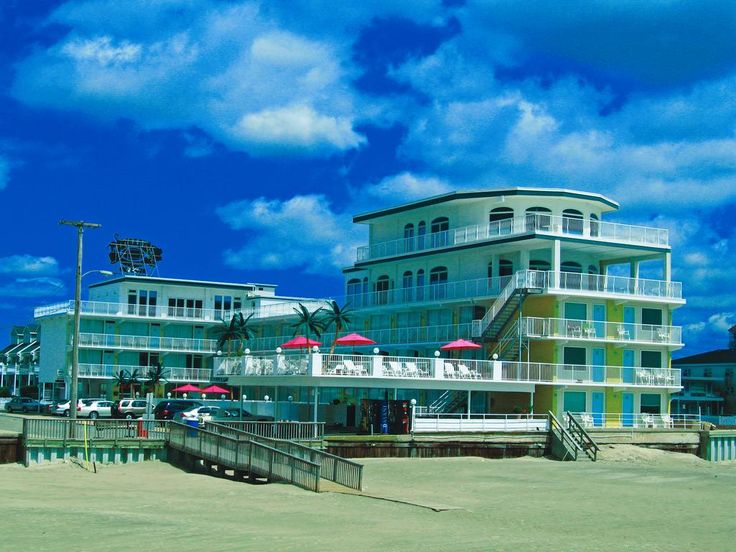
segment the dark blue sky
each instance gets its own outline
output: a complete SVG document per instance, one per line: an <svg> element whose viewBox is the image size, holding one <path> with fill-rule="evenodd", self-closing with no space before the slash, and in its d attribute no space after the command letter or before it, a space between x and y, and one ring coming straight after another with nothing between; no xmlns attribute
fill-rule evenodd
<svg viewBox="0 0 736 552"><path fill-rule="evenodd" d="M618 220L671 228L675 278L684 282L688 306L678 311L676 322L686 327L687 353L725 345L727 326L736 322L736 296L732 293L736 237L729 216L736 202L736 52L736 12L728 2L647 3L575 1L562 11L552 3L445 1L341 3L314 0L273 2L160 0L25 2L18 0L0 4L0 194L4 223L0 241L0 335L31 318L32 306L70 298L73 286L74 233L57 225L62 217L103 223L103 229L86 234L85 268L107 268L106 245L116 233L150 240L163 248L162 276L276 283L284 294L330 295L342 292L339 268L349 263L366 234L349 222L353 213L455 189L503 186L562 186L606 193L623 204Z"/></svg>

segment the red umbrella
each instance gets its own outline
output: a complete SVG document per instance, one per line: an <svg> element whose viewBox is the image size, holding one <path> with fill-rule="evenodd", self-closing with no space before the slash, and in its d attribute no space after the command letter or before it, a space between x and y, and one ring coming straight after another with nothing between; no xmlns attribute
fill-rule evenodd
<svg viewBox="0 0 736 552"><path fill-rule="evenodd" d="M197 392L201 393L202 391L201 389L191 384L186 384L184 385L176 388L171 391L174 392Z"/></svg>
<svg viewBox="0 0 736 552"><path fill-rule="evenodd" d="M340 345L355 346L372 345L377 343L373 340L356 333L352 333L336 339L336 344Z"/></svg>
<svg viewBox="0 0 736 552"><path fill-rule="evenodd" d="M448 351L459 350L481 349L483 347L481 345L462 339L458 339L458 340L451 342L440 347L440 349Z"/></svg>
<svg viewBox="0 0 736 552"><path fill-rule="evenodd" d="M313 346L320 346L322 342L315 341L311 339L308 339L302 336L298 336L293 339L282 344L281 347L290 349L305 348L310 348Z"/></svg>
<svg viewBox="0 0 736 552"><path fill-rule="evenodd" d="M226 394L230 393L230 390L221 387L213 384L201 390L202 393L206 393L208 394L212 393L217 394Z"/></svg>

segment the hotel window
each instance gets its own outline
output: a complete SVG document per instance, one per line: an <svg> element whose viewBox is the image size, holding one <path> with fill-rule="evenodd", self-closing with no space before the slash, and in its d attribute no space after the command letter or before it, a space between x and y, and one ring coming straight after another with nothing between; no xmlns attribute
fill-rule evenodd
<svg viewBox="0 0 736 552"><path fill-rule="evenodd" d="M424 292L425 294L424 286L426 285L425 278L425 270L421 269L417 271L416 278L416 300L420 301L424 300Z"/></svg>
<svg viewBox="0 0 736 552"><path fill-rule="evenodd" d="M526 231L536 230L549 231L551 227L551 210L544 207L533 207L526 209Z"/></svg>
<svg viewBox="0 0 736 552"><path fill-rule="evenodd" d="M411 302L413 298L413 274L410 270L403 273L402 281L403 295L403 302Z"/></svg>
<svg viewBox="0 0 736 552"><path fill-rule="evenodd" d="M641 359L640 366L646 368L662 368L662 357L661 352L657 351L641 351Z"/></svg>
<svg viewBox="0 0 736 552"><path fill-rule="evenodd" d="M441 247L448 244L449 220L447 217L440 217L433 220L431 224L431 247Z"/></svg>
<svg viewBox="0 0 736 552"><path fill-rule="evenodd" d="M203 301L201 300L178 298L168 298L168 312L169 316L173 317L202 318L203 312Z"/></svg>
<svg viewBox="0 0 736 552"><path fill-rule="evenodd" d="M580 211L573 209L567 209L563 211L562 219L563 227L563 232L575 234L583 234L583 215Z"/></svg>
<svg viewBox="0 0 736 552"><path fill-rule="evenodd" d="M411 223L405 225L404 230L404 251L406 252L414 250L414 225Z"/></svg>
<svg viewBox="0 0 736 552"><path fill-rule="evenodd" d="M139 352L139 366L146 367L150 366L154 366L159 363L159 354L157 353ZM144 376L146 374L141 374Z"/></svg>
<svg viewBox="0 0 736 552"><path fill-rule="evenodd" d="M510 234L512 230L513 224L514 213L513 209L505 207L501 207L490 210L489 217L489 235L493 236Z"/></svg>
<svg viewBox="0 0 736 552"><path fill-rule="evenodd" d="M377 280L375 285L376 295L376 304L380 305L384 305L388 303L390 282L388 275L381 275Z"/></svg>
<svg viewBox="0 0 736 552"><path fill-rule="evenodd" d="M582 285L582 267L580 263L569 261L567 261L560 264L560 287L567 289L581 289Z"/></svg>
<svg viewBox="0 0 736 552"><path fill-rule="evenodd" d="M231 313L233 306L232 296L227 296L215 295L214 302L214 308L216 316L222 319L228 319L231 317Z"/></svg>
<svg viewBox="0 0 736 552"><path fill-rule="evenodd" d="M530 260L529 265L529 270L542 271L549 271L551 267L549 262L542 260Z"/></svg>
<svg viewBox="0 0 736 552"><path fill-rule="evenodd" d="M641 315L641 323L645 325L650 325L661 326L662 324L663 314L661 309L646 308L642 308Z"/></svg>
<svg viewBox="0 0 736 552"><path fill-rule="evenodd" d="M596 237L599 235L599 231L600 225L599 217L595 214L590 214L590 235Z"/></svg>
<svg viewBox="0 0 736 552"><path fill-rule="evenodd" d="M643 393L641 396L641 413L656 414L661 414L661 396L658 394L649 394Z"/></svg>
<svg viewBox="0 0 736 552"><path fill-rule="evenodd" d="M429 291L430 295L430 300L435 300L447 298L447 290L448 272L446 266L434 267L430 272L430 277L429 281L430 287Z"/></svg>
<svg viewBox="0 0 736 552"><path fill-rule="evenodd" d="M361 301L362 293L362 287L360 279L354 278L356 279L350 279L347 283L347 288L346 292L348 297L348 301L354 306L360 307L362 305Z"/></svg>
<svg viewBox="0 0 736 552"><path fill-rule="evenodd" d="M419 221L417 228L417 249L424 249L425 247L426 223L423 221Z"/></svg>
<svg viewBox="0 0 736 552"><path fill-rule="evenodd" d="M513 273L513 263L511 260L503 259L499 261L499 276L503 277L506 276L511 276Z"/></svg>
<svg viewBox="0 0 736 552"><path fill-rule="evenodd" d="M143 316L156 316L157 295L157 291L143 290L128 290L128 314Z"/></svg>

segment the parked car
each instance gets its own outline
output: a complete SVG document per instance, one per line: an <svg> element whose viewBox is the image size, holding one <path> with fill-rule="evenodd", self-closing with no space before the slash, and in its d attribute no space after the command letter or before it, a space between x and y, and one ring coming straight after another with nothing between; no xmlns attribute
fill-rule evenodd
<svg viewBox="0 0 736 552"><path fill-rule="evenodd" d="M238 408L228 408L223 410L215 417L215 421L218 419L228 421L235 421L241 419L241 410ZM244 409L242 411L242 421L274 421L275 417L264 415L255 415Z"/></svg>
<svg viewBox="0 0 736 552"><path fill-rule="evenodd" d="M192 409L198 406L202 406L202 403L198 401L185 399L172 399L170 400L165 400L158 403L154 409L154 415L155 419L160 419L171 420L176 413Z"/></svg>
<svg viewBox="0 0 736 552"><path fill-rule="evenodd" d="M113 403L112 413L112 417L117 418L125 418L129 419L141 417L145 414L147 403L147 401L143 399L122 399Z"/></svg>
<svg viewBox="0 0 736 552"><path fill-rule="evenodd" d="M83 399L81 404L77 409L77 417L95 419L99 417L111 417L111 411L113 404L111 401L105 400L93 400Z"/></svg>
<svg viewBox="0 0 736 552"><path fill-rule="evenodd" d="M69 409L70 401L66 400L58 403L52 407L51 412L54 415L69 417ZM103 398L92 398L88 399L79 399L77 403L78 409L84 404L84 400L88 402L105 400L107 400Z"/></svg>
<svg viewBox="0 0 736 552"><path fill-rule="evenodd" d="M211 421L222 409L217 406L199 406L192 409L175 414L173 419L184 421L197 420L201 423Z"/></svg>
<svg viewBox="0 0 736 552"><path fill-rule="evenodd" d="M40 404L38 400L27 397L12 397L10 401L5 406L6 411L11 412L38 412L40 409Z"/></svg>

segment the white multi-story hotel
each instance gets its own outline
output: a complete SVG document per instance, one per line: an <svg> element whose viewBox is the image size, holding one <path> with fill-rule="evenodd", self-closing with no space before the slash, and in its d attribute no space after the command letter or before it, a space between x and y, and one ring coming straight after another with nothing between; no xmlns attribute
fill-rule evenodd
<svg viewBox="0 0 736 552"><path fill-rule="evenodd" d="M684 304L680 283L671 281L671 252L667 230L605 222L604 215L618 209L618 204L602 195L561 189L514 188L457 192L356 216L354 222L368 225L368 244L358 249L355 265L345 269L345 296L336 301L353 309L350 329L375 341L377 345L339 349L328 355L334 328L321 335L321 353L275 351L279 345L293 336L294 309L300 302L312 311L327 304L325 300L278 297L272 285L202 282L125 275L90 287L89 301L83 303L80 342L81 393L113 395L112 376L122 368L129 371L162 362L172 383L224 380L255 398L265 394L321 403L388 397L412 398L433 411L461 409L484 413L506 413L516 410L590 412L598 422L644 413L668 413L671 394L681 389L679 371L670 368L671 351L682 346L681 328L672 325L673 310ZM41 381L69 382L73 302L36 309L36 320L41 326ZM233 354L218 349L213 329L237 312L252 316L249 325L255 336ZM437 355L441 345L462 337L483 345L479 350Z"/></svg>

